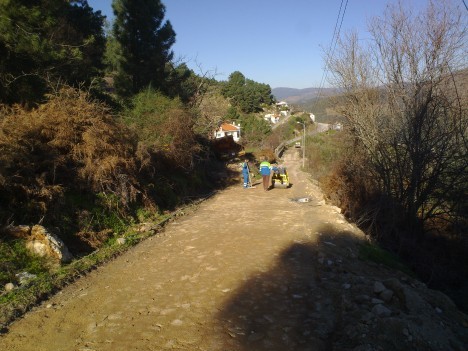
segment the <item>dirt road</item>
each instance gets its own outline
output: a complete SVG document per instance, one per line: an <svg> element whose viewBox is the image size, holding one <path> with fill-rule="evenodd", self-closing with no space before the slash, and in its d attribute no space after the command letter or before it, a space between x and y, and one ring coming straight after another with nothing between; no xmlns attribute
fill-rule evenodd
<svg viewBox="0 0 468 351"><path fill-rule="evenodd" d="M254 189L243 190L241 184L228 188L202 204L197 211L168 225L163 233L143 242L118 258L92 272L39 306L12 325L8 333L0 338L0 350L18 351L67 350L82 351L131 350L317 350L346 349L337 347L343 332L343 312L348 308L342 292L359 285L356 280L363 272L353 273L356 262L356 245L363 235L343 218L335 208L324 204L320 192L299 169L300 159L294 149L285 154L284 165L288 167L292 187L265 192L260 184ZM369 267L367 274L383 274L381 268ZM310 197L310 203L299 203L291 200L300 197Z"/></svg>

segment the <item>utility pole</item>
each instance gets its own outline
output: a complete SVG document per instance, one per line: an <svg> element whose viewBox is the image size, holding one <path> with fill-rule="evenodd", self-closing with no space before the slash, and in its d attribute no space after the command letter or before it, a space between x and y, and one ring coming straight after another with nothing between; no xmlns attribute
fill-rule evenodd
<svg viewBox="0 0 468 351"><path fill-rule="evenodd" d="M303 149L302 162L303 160L302 165L303 169L305 170L305 148L306 134L305 123L297 121L297 123L302 125L303 127L303 136L302 151Z"/></svg>

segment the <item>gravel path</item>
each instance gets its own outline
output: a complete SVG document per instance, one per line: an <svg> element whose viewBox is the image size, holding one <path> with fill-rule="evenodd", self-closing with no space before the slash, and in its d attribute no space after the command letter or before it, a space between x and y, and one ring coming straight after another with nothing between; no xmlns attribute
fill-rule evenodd
<svg viewBox="0 0 468 351"><path fill-rule="evenodd" d="M358 265L356 244L363 238L362 233L345 221L336 208L324 204L320 192L299 169L301 162L295 149L285 154L284 165L288 167L292 187L265 192L259 183L255 189L242 189L242 184L228 188L202 204L196 212L169 224L163 233L145 241L71 285L11 325L9 332L0 338L0 350L18 351L67 350L81 351L130 350L338 350L347 348L334 347L342 340L343 312L347 307L342 291L350 290L353 280L349 278ZM383 270L370 266L367 274L378 274ZM309 196L310 202L301 203L291 200Z"/></svg>

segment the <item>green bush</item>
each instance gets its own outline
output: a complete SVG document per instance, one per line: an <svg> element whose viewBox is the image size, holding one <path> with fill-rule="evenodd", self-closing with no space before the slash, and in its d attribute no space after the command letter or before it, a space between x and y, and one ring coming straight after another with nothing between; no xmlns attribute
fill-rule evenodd
<svg viewBox="0 0 468 351"><path fill-rule="evenodd" d="M325 177L331 175L338 164L340 164L346 153L349 148L343 133L334 131L315 135L306 139L306 143L307 167L314 177L320 181Z"/></svg>

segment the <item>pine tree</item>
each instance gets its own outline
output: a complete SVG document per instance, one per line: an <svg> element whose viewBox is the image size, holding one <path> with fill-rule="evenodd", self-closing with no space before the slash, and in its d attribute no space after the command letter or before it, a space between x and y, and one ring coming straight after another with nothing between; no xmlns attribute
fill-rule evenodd
<svg viewBox="0 0 468 351"><path fill-rule="evenodd" d="M76 86L89 83L92 79L100 73L105 45L105 39L103 29L104 16L99 11L95 12L88 4L86 0L65 1L61 0L27 0L5 1L1 0L0 8L0 102L30 104L41 100L51 85L56 87L57 82L66 83Z"/></svg>
<svg viewBox="0 0 468 351"><path fill-rule="evenodd" d="M115 18L113 29L113 34L120 47L117 71L115 82L116 91L122 96L129 96L150 85L155 89L161 89L165 86L166 72L166 64L172 60L173 54L171 47L175 42L175 33L169 21L164 21L165 7L159 0L113 0L113 7Z"/></svg>

